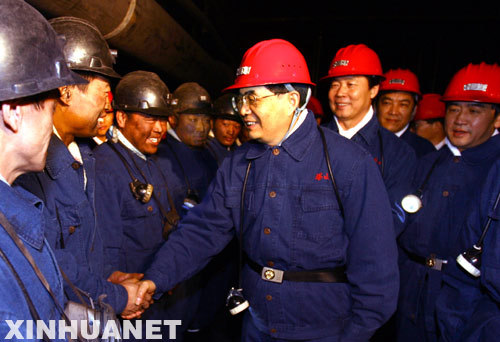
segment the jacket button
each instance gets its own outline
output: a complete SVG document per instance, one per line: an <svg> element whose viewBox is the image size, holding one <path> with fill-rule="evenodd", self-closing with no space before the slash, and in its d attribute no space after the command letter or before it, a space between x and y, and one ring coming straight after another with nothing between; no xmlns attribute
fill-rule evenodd
<svg viewBox="0 0 500 342"><path fill-rule="evenodd" d="M274 328L273 328L269 330L271 331L270 332L273 334L274 334L278 331Z"/></svg>
<svg viewBox="0 0 500 342"><path fill-rule="evenodd" d="M274 148L273 151L272 151L275 156L279 155L280 153L279 149L278 148Z"/></svg>
<svg viewBox="0 0 500 342"><path fill-rule="evenodd" d="M76 228L75 226L70 226L68 229L69 233L72 234L75 232Z"/></svg>
<svg viewBox="0 0 500 342"><path fill-rule="evenodd" d="M150 213L151 212L153 211L153 207L152 206L148 206L147 209Z"/></svg>
<svg viewBox="0 0 500 342"><path fill-rule="evenodd" d="M276 196L276 192L275 191L271 191L269 194L269 195L271 198L275 198Z"/></svg>
<svg viewBox="0 0 500 342"><path fill-rule="evenodd" d="M266 295L266 299L267 301L271 301L272 300L272 296L270 295Z"/></svg>
<svg viewBox="0 0 500 342"><path fill-rule="evenodd" d="M448 197L449 196L449 192L445 190L442 192L443 197Z"/></svg>
<svg viewBox="0 0 500 342"><path fill-rule="evenodd" d="M271 233L271 229L267 227L265 228L264 229L264 234L269 235Z"/></svg>
<svg viewBox="0 0 500 342"><path fill-rule="evenodd" d="M267 264L268 267L274 267L274 265L275 265L273 261L268 261Z"/></svg>
<svg viewBox="0 0 500 342"><path fill-rule="evenodd" d="M457 163L460 161L460 157L456 156L453 158L453 160L456 164Z"/></svg>
<svg viewBox="0 0 500 342"><path fill-rule="evenodd" d="M80 164L79 163L75 161L75 162L72 163L71 166L74 170L76 170L80 168Z"/></svg>

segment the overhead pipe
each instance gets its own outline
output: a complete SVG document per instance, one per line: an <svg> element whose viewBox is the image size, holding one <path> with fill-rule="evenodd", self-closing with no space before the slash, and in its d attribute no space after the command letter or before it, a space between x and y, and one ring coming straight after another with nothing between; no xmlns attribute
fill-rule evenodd
<svg viewBox="0 0 500 342"><path fill-rule="evenodd" d="M213 58L154 0L116 0L112 1L92 0L25 0L44 14L52 17L65 16L73 16L88 20L97 26L112 47L122 51L150 65L183 82L196 81L212 92L217 92L231 83L234 77L234 70L225 64Z"/></svg>

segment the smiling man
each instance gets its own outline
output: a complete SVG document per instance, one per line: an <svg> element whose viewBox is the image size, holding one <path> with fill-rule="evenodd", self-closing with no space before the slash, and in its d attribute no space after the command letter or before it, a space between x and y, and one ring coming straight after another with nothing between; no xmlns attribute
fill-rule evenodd
<svg viewBox="0 0 500 342"><path fill-rule="evenodd" d="M409 217L407 227L399 239L401 253L400 260L401 288L397 314L398 332L398 341L436 341L438 337L435 304L442 288L443 272L448 272L448 267L455 268L456 253L453 247L467 214L479 203L479 188L492 164L500 157L500 136L496 135L496 128L500 127L499 107L500 103L500 74L498 66L483 63L468 65L457 72L451 80L442 98L446 105L445 123L446 143L444 147L421 158L414 182L414 190L421 189L422 208ZM437 317L441 321L455 321L454 314L450 313L449 317ZM449 326L447 333L454 333L456 326Z"/></svg>
<svg viewBox="0 0 500 342"><path fill-rule="evenodd" d="M377 164L382 175L390 199L393 212L396 234L401 233L406 218L406 214L400 205L400 200L407 192L410 186L417 159L415 152L409 145L399 139L392 133L380 125L372 107L372 102L376 97L379 91L380 83L384 78L380 61L376 52L363 44L349 46L339 49L332 61L327 75L321 79L329 86L328 98L330 107L334 115L334 119L327 126L336 131L341 135L355 142L368 150Z"/></svg>
<svg viewBox="0 0 500 342"><path fill-rule="evenodd" d="M380 90L377 102L377 116L381 125L409 144L415 151L417 158L436 150L430 142L410 131L409 126L411 121L416 114L418 100L421 95L420 88L417 76L409 70L405 69L391 69L384 74L385 79L380 85Z"/></svg>
<svg viewBox="0 0 500 342"><path fill-rule="evenodd" d="M251 306L243 318L243 341L367 341L377 328L387 320L394 310L398 285L397 253L389 201L379 172L371 156L357 145L327 129L318 126L313 113L305 109L313 86L304 56L290 43L279 38L258 43L247 51L243 58L234 84L225 90L237 92L236 105L253 141L243 145L224 161L202 202L190 211L159 252L145 277L163 293L202 268L235 237L239 239L246 258L241 272L243 292Z"/></svg>
<svg viewBox="0 0 500 342"><path fill-rule="evenodd" d="M174 228L178 216L173 199L180 197L174 194L176 178L173 173L159 167L155 159L159 144L167 129L167 119L170 112L169 105L170 93L168 88L156 73L144 71L135 71L129 73L122 78L116 87L113 105L116 112L113 132L106 143L99 145L95 150L97 180L96 193L96 206L98 223L103 227L103 235L105 243L105 255L104 259L108 272L119 270L128 273L143 273L150 265L154 255L167 236L168 230ZM143 319L169 319L160 304L156 303L143 315Z"/></svg>
<svg viewBox="0 0 500 342"><path fill-rule="evenodd" d="M109 95L111 79L121 78L113 69L115 59L106 41L96 26L85 20L74 17L57 17L49 21L58 35L64 36L65 40L64 52L67 63L71 69L87 80L88 84L60 87L53 118L53 131L48 150L47 163L43 172L27 174L19 178L18 183L44 200L51 225L46 232L47 239L55 251L56 258L69 279L78 287L89 294L96 301L102 293L107 295L106 300L117 313L125 313L139 308L134 305L137 288L137 279L127 279L118 285L107 280L110 274L104 272L102 232L96 222L95 213L95 196L96 186L95 161L88 141L98 133L98 120L110 108ZM80 301L66 282L66 291L71 299Z"/></svg>

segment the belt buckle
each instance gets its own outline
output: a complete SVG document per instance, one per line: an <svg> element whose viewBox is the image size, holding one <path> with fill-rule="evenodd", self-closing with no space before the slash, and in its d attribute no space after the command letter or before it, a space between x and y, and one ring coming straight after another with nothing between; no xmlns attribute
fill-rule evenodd
<svg viewBox="0 0 500 342"><path fill-rule="evenodd" d="M261 278L266 281L278 283L282 283L283 279L284 271L267 267L263 267L261 274Z"/></svg>

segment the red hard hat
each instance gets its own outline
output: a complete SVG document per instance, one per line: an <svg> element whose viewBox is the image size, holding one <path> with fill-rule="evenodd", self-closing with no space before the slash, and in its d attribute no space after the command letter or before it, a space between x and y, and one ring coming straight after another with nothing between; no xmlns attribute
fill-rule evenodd
<svg viewBox="0 0 500 342"><path fill-rule="evenodd" d="M306 108L312 111L315 115L319 115L323 116L324 114L324 112L322 106L320 102L316 97L312 96L311 96L307 105Z"/></svg>
<svg viewBox="0 0 500 342"><path fill-rule="evenodd" d="M442 98L444 102L455 101L481 102L490 103L500 103L500 70L498 64L487 64L483 62L479 64L470 64L458 71L451 80Z"/></svg>
<svg viewBox="0 0 500 342"><path fill-rule="evenodd" d="M298 83L302 84L315 85L311 81L307 64L301 52L293 45L289 42L281 39L273 39L271 40L261 41L246 51L241 62L240 66L237 70L234 84L224 89L224 91L235 89L275 84Z"/></svg>
<svg viewBox="0 0 500 342"><path fill-rule="evenodd" d="M385 79L380 85L380 91L401 91L414 93L421 96L419 82L417 76L411 71L407 69L397 69L392 69L388 71L384 74Z"/></svg>
<svg viewBox="0 0 500 342"><path fill-rule="evenodd" d="M443 97L439 94L428 93L430 94L424 94L421 100L419 101L414 119L414 121L420 120L424 120L440 118L445 118L445 106L444 102L440 99Z"/></svg>
<svg viewBox="0 0 500 342"><path fill-rule="evenodd" d="M383 74L380 60L375 51L363 44L359 44L357 45L350 45L339 50L337 52L330 65L328 75L321 78L321 80L337 77L346 76L358 76L362 75L367 76L376 76L383 77Z"/></svg>

